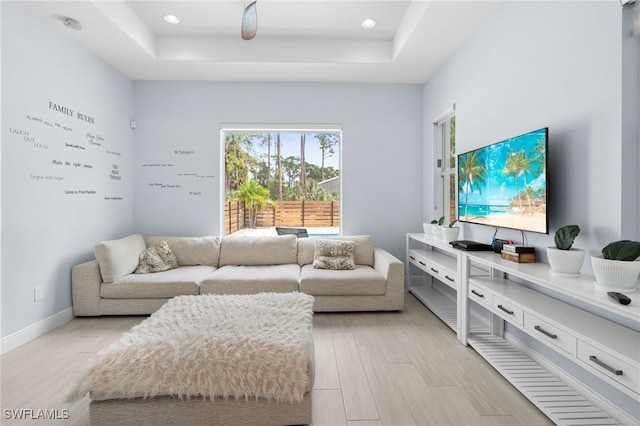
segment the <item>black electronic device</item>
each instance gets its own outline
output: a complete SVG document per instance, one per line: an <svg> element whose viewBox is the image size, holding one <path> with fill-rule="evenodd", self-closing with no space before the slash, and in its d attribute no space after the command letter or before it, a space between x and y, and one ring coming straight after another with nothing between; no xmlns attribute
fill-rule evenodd
<svg viewBox="0 0 640 426"><path fill-rule="evenodd" d="M491 245L477 242L469 240L456 240L449 243L455 248L467 251L493 251L493 247Z"/></svg>
<svg viewBox="0 0 640 426"><path fill-rule="evenodd" d="M504 244L503 247L503 251L509 252L512 253L535 253L535 247L531 246L518 245L514 244Z"/></svg>
<svg viewBox="0 0 640 426"><path fill-rule="evenodd" d="M499 254L502 250L504 245L507 244L513 244L513 240L507 240L494 238L492 242L493 251Z"/></svg>
<svg viewBox="0 0 640 426"><path fill-rule="evenodd" d="M621 293L615 292L608 292L607 294L619 303L623 305L628 305L631 301L631 299L626 295Z"/></svg>

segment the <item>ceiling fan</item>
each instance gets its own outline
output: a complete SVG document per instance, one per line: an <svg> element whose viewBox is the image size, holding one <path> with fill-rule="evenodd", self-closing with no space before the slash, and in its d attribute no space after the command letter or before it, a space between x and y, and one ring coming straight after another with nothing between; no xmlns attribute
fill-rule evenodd
<svg viewBox="0 0 640 426"><path fill-rule="evenodd" d="M246 7L243 14L242 18L241 35L244 40L250 40L254 38L257 32L257 13L256 6L257 0L252 0Z"/></svg>

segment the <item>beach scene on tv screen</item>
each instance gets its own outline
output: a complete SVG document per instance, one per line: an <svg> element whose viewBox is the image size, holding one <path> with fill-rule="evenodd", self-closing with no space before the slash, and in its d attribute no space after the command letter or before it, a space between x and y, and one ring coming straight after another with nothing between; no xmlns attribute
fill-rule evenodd
<svg viewBox="0 0 640 426"><path fill-rule="evenodd" d="M542 233L547 232L546 209L546 129L542 129L462 154L458 158L458 219L461 221Z"/></svg>

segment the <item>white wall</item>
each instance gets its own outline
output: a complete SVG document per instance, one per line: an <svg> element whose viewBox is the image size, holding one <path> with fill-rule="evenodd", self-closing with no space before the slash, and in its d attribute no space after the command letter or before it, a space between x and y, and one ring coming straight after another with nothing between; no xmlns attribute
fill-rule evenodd
<svg viewBox="0 0 640 426"><path fill-rule="evenodd" d="M576 223L582 228L574 245L594 254L610 241L624 238L637 239L640 216L638 209L638 63L640 39L631 35L629 13L614 1L579 2L499 2L495 10L470 38L424 86L423 95L425 155L423 215L433 218L433 153L432 117L455 101L457 149L460 153L543 127L549 126L549 193L550 235L527 233L530 244L536 246L539 261L547 262L544 247L553 244L553 234L559 226ZM573 366L564 358L512 327L507 326L507 333L518 337L585 382L593 384L604 396L630 413L637 413L637 402ZM464 238L490 243L494 229L486 226L463 224ZM499 230L498 237L520 240L519 231ZM589 273L591 269L588 257L581 271ZM565 298L571 304L576 300Z"/></svg>
<svg viewBox="0 0 640 426"><path fill-rule="evenodd" d="M71 300L70 272L72 265L90 259L95 242L127 235L133 228L133 134L128 124L133 114L132 82L104 62L52 29L49 25L27 10L22 2L2 2L2 336L4 345L7 338L65 312L70 316ZM33 296L35 286L42 287L43 299L36 303Z"/></svg>
<svg viewBox="0 0 640 426"><path fill-rule="evenodd" d="M478 29L455 55L424 85L425 193L423 208L425 217L433 216L433 175L431 118L451 103L456 102L457 149L460 153L542 127L549 126L549 193L550 235L528 233L530 244L538 247L539 260L546 261L545 246L553 244L553 234L559 226L576 223L582 230L574 245L596 253L608 242L623 238L638 239L638 219L637 193L638 105L622 93L637 93L638 75L638 38L633 38L628 27L623 31L621 6L615 1L597 2L500 2L495 11ZM490 242L494 228L463 223L464 238ZM520 240L518 231L500 230L497 237ZM635 60L623 60L622 43L635 52ZM630 120L621 120L623 104ZM582 272L590 272L590 266L587 260Z"/></svg>
<svg viewBox="0 0 640 426"><path fill-rule="evenodd" d="M421 85L320 84L183 82L145 82L135 82L135 106L137 126L135 133L135 229L146 236L162 234L197 235L220 235L221 187L220 131L221 123L329 123L342 125L343 133L341 174L343 187L342 230L344 235L372 234L376 245L386 248L398 257L404 258L404 233L419 230L421 219L421 161L422 104ZM201 178L178 176L185 173L205 176Z"/></svg>

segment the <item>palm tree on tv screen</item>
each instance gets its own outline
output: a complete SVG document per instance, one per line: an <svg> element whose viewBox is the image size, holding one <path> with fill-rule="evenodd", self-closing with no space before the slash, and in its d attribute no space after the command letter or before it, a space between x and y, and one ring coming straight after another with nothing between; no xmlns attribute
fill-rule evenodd
<svg viewBox="0 0 640 426"><path fill-rule="evenodd" d="M511 149L509 149L509 155L505 161L505 165L502 171L503 175L512 176L514 180L516 197L518 202L518 207L522 212L522 205L519 188L518 181L518 176L527 166L527 160L522 149L516 153ZM525 188L526 186L526 178L525 180Z"/></svg>
<svg viewBox="0 0 640 426"><path fill-rule="evenodd" d="M536 143L534 148L531 152L530 158L535 167L534 172L534 176L538 176L545 172L545 159L546 147L544 137L541 136L539 140Z"/></svg>
<svg viewBox="0 0 640 426"><path fill-rule="evenodd" d="M463 191L465 195L465 199L464 203L465 207L465 217L468 217L468 194L473 190L474 186L480 194L486 181L485 176L487 170L483 160L480 156L480 151L473 151L461 156L461 163L457 166L459 167L458 180L459 190Z"/></svg>

